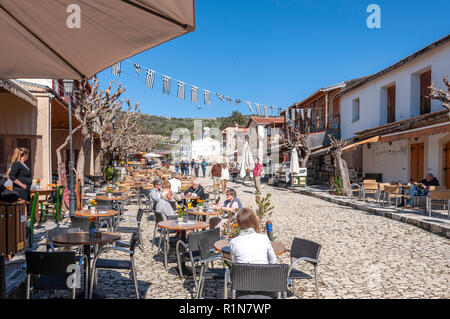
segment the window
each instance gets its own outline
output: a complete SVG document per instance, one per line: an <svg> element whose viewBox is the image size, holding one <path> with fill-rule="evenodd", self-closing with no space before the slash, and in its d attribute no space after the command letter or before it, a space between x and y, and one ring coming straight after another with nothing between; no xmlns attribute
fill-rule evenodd
<svg viewBox="0 0 450 319"><path fill-rule="evenodd" d="M355 122L359 120L360 118L360 102L359 98L355 98L357 99L353 99L352 104L352 122Z"/></svg>
<svg viewBox="0 0 450 319"><path fill-rule="evenodd" d="M431 85L431 70L430 70L426 72L425 72L420 75L420 115L427 114L425 113L430 113L431 109L431 100L426 97L430 94L430 90L429 88Z"/></svg>
<svg viewBox="0 0 450 319"><path fill-rule="evenodd" d="M395 118L396 116L395 112L396 106L396 86L394 85L392 86L387 88L387 124L395 122Z"/></svg>

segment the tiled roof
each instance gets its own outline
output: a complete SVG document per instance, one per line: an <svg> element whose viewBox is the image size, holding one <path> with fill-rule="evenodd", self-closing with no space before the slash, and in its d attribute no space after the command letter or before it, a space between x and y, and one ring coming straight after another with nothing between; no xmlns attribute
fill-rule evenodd
<svg viewBox="0 0 450 319"><path fill-rule="evenodd" d="M280 123L284 123L284 118L282 117L251 117L250 121L249 119L249 125L252 120L256 122L258 124L263 124Z"/></svg>

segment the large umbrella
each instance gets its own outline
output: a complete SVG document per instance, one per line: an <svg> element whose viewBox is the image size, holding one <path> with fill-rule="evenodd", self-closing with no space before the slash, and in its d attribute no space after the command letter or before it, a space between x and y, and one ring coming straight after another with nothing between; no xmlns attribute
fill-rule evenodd
<svg viewBox="0 0 450 319"><path fill-rule="evenodd" d="M248 141L245 141L244 146L242 152L241 158L240 173L240 177L243 178L246 176L246 173L248 169L253 169L255 164L252 153L251 152Z"/></svg>
<svg viewBox="0 0 450 319"><path fill-rule="evenodd" d="M0 37L2 44L0 52L0 78L48 78L87 79L120 61L194 30L195 29L194 0L32 0L0 0Z"/></svg>
<svg viewBox="0 0 450 319"><path fill-rule="evenodd" d="M293 148L291 156L290 169L290 173L294 175L299 174L300 170L299 164L298 155L296 148Z"/></svg>

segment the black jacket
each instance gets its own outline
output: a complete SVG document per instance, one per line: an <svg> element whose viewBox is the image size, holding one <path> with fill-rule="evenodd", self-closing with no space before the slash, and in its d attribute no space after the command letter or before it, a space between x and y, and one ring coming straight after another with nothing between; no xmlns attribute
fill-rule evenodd
<svg viewBox="0 0 450 319"><path fill-rule="evenodd" d="M186 195L189 193L193 193L195 192L200 199L205 199L205 196L204 189L200 184L197 189L198 190L194 190L192 186L183 193Z"/></svg>
<svg viewBox="0 0 450 319"><path fill-rule="evenodd" d="M30 195L30 190L32 183L32 178L31 169L26 168L21 162L17 161L12 164L10 173L9 174L9 178L13 183L13 189L19 193L20 198L25 199L23 200L29 201ZM26 190L22 189L22 188L13 182L18 179L19 181L27 186Z"/></svg>

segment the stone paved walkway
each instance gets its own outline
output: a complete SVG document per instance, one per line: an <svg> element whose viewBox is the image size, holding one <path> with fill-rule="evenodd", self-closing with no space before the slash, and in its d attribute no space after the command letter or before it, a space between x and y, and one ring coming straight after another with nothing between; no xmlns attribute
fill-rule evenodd
<svg viewBox="0 0 450 319"><path fill-rule="evenodd" d="M264 185L264 193L271 192L275 208L272 219L276 240L289 247L294 237L306 238L322 244L319 271L319 292L321 298L450 298L450 241L414 226L368 213L348 207L339 206L317 198L294 193L286 189L280 189ZM143 221L145 251L137 249L136 264L141 298L191 298L194 287L193 281L179 278L175 273L176 262L173 258L169 263L169 272L164 269L162 257L155 255L156 249L152 250L150 242L153 234L154 222L152 218ZM133 283L130 274L124 271L99 271L99 288L107 298L135 298ZM254 188L251 184L229 183L235 189L244 206L256 207L254 200ZM296 284L295 296L290 294L289 298L315 298L314 281L303 281ZM206 283L203 298L222 298L223 281ZM279 262L288 263L290 256L286 253L279 257ZM203 186L211 186L213 180L199 178ZM138 206L130 205L129 212L136 212ZM312 271L312 266L304 265L305 270ZM125 253L121 258L128 259Z"/></svg>

